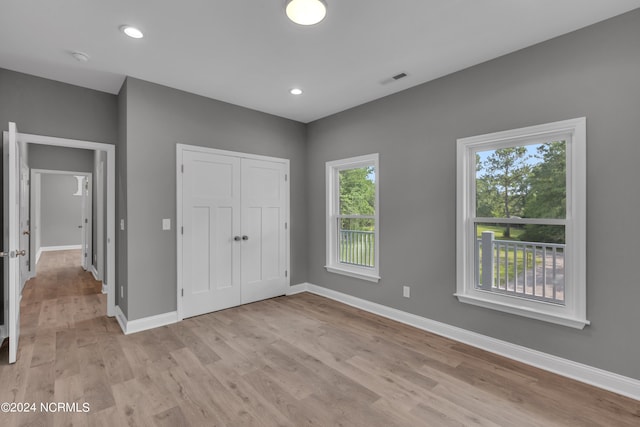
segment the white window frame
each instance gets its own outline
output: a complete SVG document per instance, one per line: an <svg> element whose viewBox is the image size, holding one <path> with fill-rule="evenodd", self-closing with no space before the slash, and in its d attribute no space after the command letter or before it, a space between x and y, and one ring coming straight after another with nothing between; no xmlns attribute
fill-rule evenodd
<svg viewBox="0 0 640 427"><path fill-rule="evenodd" d="M586 117L459 139L457 141L457 289L455 295L461 302L531 318L579 329L591 323L586 319ZM563 137L566 141L567 199L565 220L547 220L549 224L565 224L566 247L565 252L565 306L479 289L475 287L475 242L476 236L475 223L480 222L496 222L495 218L477 218L475 210L475 191L476 161L475 156L477 152L528 144L548 142L555 137ZM497 222L524 223L527 219L500 219Z"/></svg>
<svg viewBox="0 0 640 427"><path fill-rule="evenodd" d="M380 227L379 216L380 207L379 202L379 186L380 180L379 153L371 154L326 162L326 263L325 267L327 271L369 281L376 282L380 281L379 268L379 231ZM374 240L374 267L369 267L340 263L338 245L339 187L339 172L342 170L358 168L372 166L375 170L375 214L369 217L375 220Z"/></svg>

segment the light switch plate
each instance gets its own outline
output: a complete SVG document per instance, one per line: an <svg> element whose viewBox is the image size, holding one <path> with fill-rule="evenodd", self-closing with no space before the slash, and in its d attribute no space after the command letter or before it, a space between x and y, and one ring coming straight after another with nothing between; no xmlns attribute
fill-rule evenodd
<svg viewBox="0 0 640 427"><path fill-rule="evenodd" d="M408 286L403 286L403 297L408 298L410 298L410 287Z"/></svg>
<svg viewBox="0 0 640 427"><path fill-rule="evenodd" d="M171 228L171 220L169 219L163 219L162 222L162 229L165 230L170 230Z"/></svg>

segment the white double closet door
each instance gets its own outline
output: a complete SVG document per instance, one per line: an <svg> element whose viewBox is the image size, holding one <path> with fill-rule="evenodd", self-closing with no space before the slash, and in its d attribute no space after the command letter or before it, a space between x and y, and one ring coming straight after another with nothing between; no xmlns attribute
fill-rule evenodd
<svg viewBox="0 0 640 427"><path fill-rule="evenodd" d="M190 317L285 294L289 284L288 271L288 209L289 205L288 160L245 155L180 145L177 150L179 166L178 179L178 220L182 222L178 237L178 271L180 278L178 286L178 311L181 318Z"/></svg>

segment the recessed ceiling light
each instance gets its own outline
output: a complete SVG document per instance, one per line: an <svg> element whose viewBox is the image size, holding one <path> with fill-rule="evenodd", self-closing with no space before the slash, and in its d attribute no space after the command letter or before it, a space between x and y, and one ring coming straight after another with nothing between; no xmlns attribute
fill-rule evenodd
<svg viewBox="0 0 640 427"><path fill-rule="evenodd" d="M89 58L90 59L89 55L86 54L82 52L76 51L71 52L71 54L77 61L82 62L88 62Z"/></svg>
<svg viewBox="0 0 640 427"><path fill-rule="evenodd" d="M139 39L144 37L144 35L141 30L135 27L127 25L123 25L119 27L121 28L120 29L123 33L132 38Z"/></svg>
<svg viewBox="0 0 640 427"><path fill-rule="evenodd" d="M325 18L327 11L325 0L288 0L286 7L286 15L295 23L302 25L312 25L321 21Z"/></svg>
<svg viewBox="0 0 640 427"><path fill-rule="evenodd" d="M301 89L297 88L292 88L290 91L291 94L294 95L300 95L304 92Z"/></svg>

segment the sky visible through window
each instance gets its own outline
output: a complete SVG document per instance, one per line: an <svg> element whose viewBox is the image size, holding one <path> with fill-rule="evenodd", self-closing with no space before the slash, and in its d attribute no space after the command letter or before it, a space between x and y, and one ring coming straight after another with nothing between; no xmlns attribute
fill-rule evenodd
<svg viewBox="0 0 640 427"><path fill-rule="evenodd" d="M538 148L545 144L533 144L531 145L525 145L527 159L524 161L531 166L534 166L540 163L542 163L542 159L537 156ZM479 156L481 163L484 163L488 157L492 155L496 150L490 150L488 151L482 151L476 152ZM476 177L480 177L481 171L476 172Z"/></svg>

